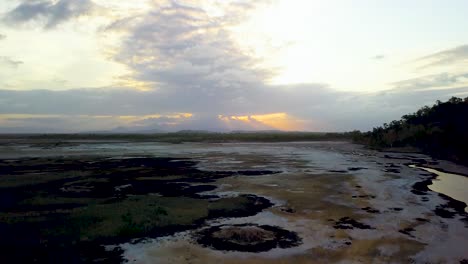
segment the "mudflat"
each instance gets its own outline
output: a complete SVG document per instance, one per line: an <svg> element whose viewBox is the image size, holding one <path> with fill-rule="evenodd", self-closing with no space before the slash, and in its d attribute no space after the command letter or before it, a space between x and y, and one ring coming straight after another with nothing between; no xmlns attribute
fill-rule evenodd
<svg viewBox="0 0 468 264"><path fill-rule="evenodd" d="M56 143L52 141L28 142L13 140L0 144L0 262L73 263L116 263L128 261L132 263L324 263L352 262L359 263L462 263L468 259L468 216L465 210L466 204L446 194L433 191L430 187L437 178L435 174L418 167L431 168L454 173L462 177L468 169L450 162L436 160L423 154L378 152L347 142L219 143L171 143L86 140Z"/></svg>

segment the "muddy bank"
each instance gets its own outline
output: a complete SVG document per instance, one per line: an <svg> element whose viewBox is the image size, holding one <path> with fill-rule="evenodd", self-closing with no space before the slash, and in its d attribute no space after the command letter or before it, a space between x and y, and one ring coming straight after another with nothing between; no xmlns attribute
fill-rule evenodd
<svg viewBox="0 0 468 264"><path fill-rule="evenodd" d="M412 185L412 192L423 197L423 201L427 200L425 196L432 191L438 192L438 195L443 198L446 202L436 206L436 208L432 211L437 215L443 218L453 218L458 215L458 216L462 216L468 228L468 216L466 200L468 200L468 192L465 192L462 186L465 186L465 180L462 175L456 176L454 177L462 177L456 182L451 182L452 179L440 179L441 174L438 170L424 168L420 165L411 164L410 167L428 172L424 174L425 179ZM440 183L441 180L446 182ZM452 188L449 187L453 184ZM446 174L443 171L442 174Z"/></svg>

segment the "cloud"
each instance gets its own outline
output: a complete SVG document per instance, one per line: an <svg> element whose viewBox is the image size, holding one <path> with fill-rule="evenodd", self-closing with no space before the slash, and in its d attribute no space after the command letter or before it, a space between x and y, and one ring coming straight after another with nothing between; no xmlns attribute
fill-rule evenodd
<svg viewBox="0 0 468 264"><path fill-rule="evenodd" d="M457 47L439 52L417 59L416 61L424 63L425 64L420 68L427 68L437 66L443 66L456 63L464 62L468 62L468 45L462 45Z"/></svg>
<svg viewBox="0 0 468 264"><path fill-rule="evenodd" d="M446 72L445 73L435 74L425 76L411 79L397 82L393 83L395 89L406 90L414 90L437 89L437 88L441 89L449 87L453 87L455 85L468 84L468 73L460 74L453 74Z"/></svg>
<svg viewBox="0 0 468 264"><path fill-rule="evenodd" d="M189 5L183 4L178 1L168 1L165 6L155 5L153 10L140 19L132 28L130 33L116 59L130 67L134 73L132 77L137 80L151 83L153 87L170 91L177 90L181 94L189 94L193 97L212 97L215 101L217 97L234 96L241 93L246 86L263 83L264 80L272 76L273 72L268 69L262 69L258 67L259 61L246 54L233 39L226 27L234 25L252 9L255 5L238 2L233 2L222 7L225 15L217 16L211 15L205 10L197 6L197 1ZM120 27L127 27L124 22Z"/></svg>
<svg viewBox="0 0 468 264"><path fill-rule="evenodd" d="M46 129L50 127L56 130L79 131L110 130L118 127L134 130L157 130L176 131L186 129L211 130L218 131L266 129L304 130L323 131L343 131L356 129L367 130L373 127L398 118L405 114L416 111L420 106L432 104L437 100L445 100L455 95L468 96L468 85L444 90L406 90L396 89L372 94L336 91L325 86L305 84L303 85L277 86L267 86L249 90L242 99L234 102L227 98L219 103L200 100L204 103L191 104L185 97L156 90L147 92L129 89L78 89L63 91L24 91L0 90L0 113L12 116L19 114L26 115L28 119L22 116L16 117L15 124L11 121L7 124L0 122L0 127L33 127Z"/></svg>
<svg viewBox="0 0 468 264"><path fill-rule="evenodd" d="M24 63L21 61L16 60L12 59L9 57L4 56L0 56L0 66L4 66L10 68L16 68L20 65Z"/></svg>
<svg viewBox="0 0 468 264"><path fill-rule="evenodd" d="M23 114L30 116L2 119L1 126L26 130L34 128L55 131L109 130L113 129L164 130L174 131L188 129L225 131L244 129L299 129L319 131L342 131L356 129L366 130L414 111L420 106L468 92L468 88L462 84L467 75L441 74L394 83L395 89L379 93L368 93L335 90L323 83L284 85L268 85L267 80L276 74L274 69L260 67L263 61L240 47L229 31L259 6L263 2L217 1L216 11L203 9L202 1L162 1L152 1L153 7L143 15L126 17L107 26L104 31L123 31L125 37L114 59L126 65L132 73L126 77L130 82L144 83L150 88L146 91L116 87L85 89L74 89L63 91L39 90L26 91L0 90L0 113L7 115ZM25 2L9 13L14 19L10 22L20 24L40 20L49 28L86 13L87 8L60 8L56 5L69 6L74 3L79 6L92 1L61 1L56 2L46 1L35 1ZM423 89L448 85L450 89L440 90ZM180 116L176 113L190 113L190 116ZM382 54L373 59L384 59ZM64 9L73 11L59 11Z"/></svg>
<svg viewBox="0 0 468 264"><path fill-rule="evenodd" d="M379 54L380 55L376 55L371 58L371 59L376 60L381 60L385 59L385 55Z"/></svg>
<svg viewBox="0 0 468 264"><path fill-rule="evenodd" d="M11 25L21 25L33 21L39 21L43 22L45 28L52 28L71 19L90 14L96 6L91 0L61 0L57 1L45 0L27 0L29 1L24 1L12 10L5 14L3 21Z"/></svg>
<svg viewBox="0 0 468 264"><path fill-rule="evenodd" d="M0 41L6 39L6 35L0 34Z"/></svg>

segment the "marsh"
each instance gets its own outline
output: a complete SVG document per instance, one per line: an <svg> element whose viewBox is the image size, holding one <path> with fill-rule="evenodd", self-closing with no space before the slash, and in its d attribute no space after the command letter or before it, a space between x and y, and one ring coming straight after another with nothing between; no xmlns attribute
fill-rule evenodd
<svg viewBox="0 0 468 264"><path fill-rule="evenodd" d="M464 203L428 188L435 176L431 173L408 165L431 166L435 169L448 168L460 173L468 171L465 167L446 161L439 161L422 154L379 152L344 141L253 143L187 143L83 141L75 142L71 140L62 145L21 141L0 145L1 225L2 262L82 262L115 263L128 261L132 263L239 263L330 263L343 261L356 262L460 262L467 258L468 220Z"/></svg>

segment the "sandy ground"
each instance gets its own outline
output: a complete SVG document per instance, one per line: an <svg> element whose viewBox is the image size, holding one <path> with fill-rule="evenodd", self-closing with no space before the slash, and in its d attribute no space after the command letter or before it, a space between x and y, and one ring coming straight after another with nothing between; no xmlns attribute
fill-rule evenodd
<svg viewBox="0 0 468 264"><path fill-rule="evenodd" d="M457 214L452 218L444 218L434 213L436 208L447 203L445 199L432 190L421 196L412 192L414 184L433 177L423 170L409 167L411 163L426 161L433 167L459 173L468 172L466 168L446 161L438 162L422 154L405 154L377 152L344 142L303 142L299 143L235 143L217 144L195 143L185 144L133 143L80 144L46 150L25 145L13 146L0 146L0 158L7 157L73 155L110 155L133 156L144 155L198 159L200 168L206 170L250 170L259 169L278 170L283 173L263 176L238 176L222 179L215 183L219 188L209 193L227 196L234 196L242 193L255 194L270 199L276 205L252 217L225 219L207 222L204 228L215 225L252 223L278 226L297 233L302 239L301 246L285 249L278 248L266 252L252 253L214 250L197 244L193 235L199 230L189 231L158 239L151 239L144 242L119 245L125 250L125 258L131 263L240 263L344 263L457 263L468 258L468 224L461 219L466 216ZM346 217L369 227L362 229L358 227L339 228L339 221Z"/></svg>

